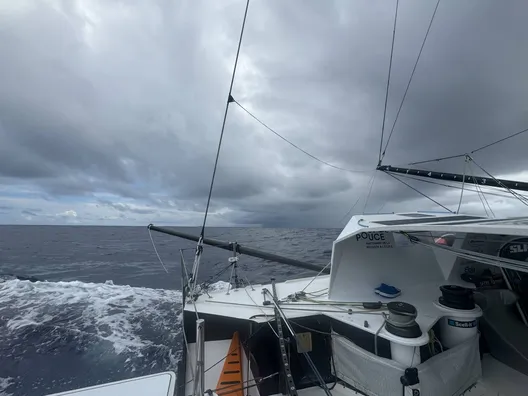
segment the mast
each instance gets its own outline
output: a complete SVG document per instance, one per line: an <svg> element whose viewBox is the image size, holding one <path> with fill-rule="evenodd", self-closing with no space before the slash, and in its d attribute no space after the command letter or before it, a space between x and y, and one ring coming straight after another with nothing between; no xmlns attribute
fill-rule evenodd
<svg viewBox="0 0 528 396"><path fill-rule="evenodd" d="M528 182L515 181L490 177L477 177L454 173L440 172L408 168L394 167L390 165L381 165L376 167L376 170L388 173L393 173L407 175L453 182L472 184L491 187L504 188L513 190L528 191Z"/></svg>

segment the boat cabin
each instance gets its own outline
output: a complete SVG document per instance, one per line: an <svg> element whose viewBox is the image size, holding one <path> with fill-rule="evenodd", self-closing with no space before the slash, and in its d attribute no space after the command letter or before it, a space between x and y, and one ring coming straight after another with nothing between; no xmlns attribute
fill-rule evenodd
<svg viewBox="0 0 528 396"><path fill-rule="evenodd" d="M220 395L235 391L243 395L310 394L333 393L375 395L460 395L471 390L480 394L523 394L528 382L528 353L525 296L528 249L528 222L526 218L492 219L473 216L421 212L354 216L333 244L330 274L261 285L246 285L235 288L229 284L222 290L203 290L192 298L187 297L184 310L184 334L187 342L178 379L177 393L183 396L193 394L196 365L196 318L204 319L205 376L204 387ZM239 360L227 361L233 345L239 347ZM239 379L225 380L233 370L242 373Z"/></svg>

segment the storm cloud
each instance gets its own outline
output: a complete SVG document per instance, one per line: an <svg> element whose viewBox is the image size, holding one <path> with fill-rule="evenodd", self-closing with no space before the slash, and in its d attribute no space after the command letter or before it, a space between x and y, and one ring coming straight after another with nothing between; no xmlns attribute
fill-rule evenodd
<svg viewBox="0 0 528 396"><path fill-rule="evenodd" d="M202 223L245 3L239 0L217 2L176 0L140 1L24 0L2 5L0 27L0 223L163 224L194 225ZM393 24L395 1L309 1L251 0L233 92L235 99L278 133L324 161L356 172L341 171L323 165L272 134L235 104L230 105L209 218L210 225L341 226L352 213L439 208L435 204L383 173L377 173L370 195L369 190L377 166ZM385 164L400 165L415 161L464 153L528 127L528 57L527 4L523 1L442 0L384 159ZM437 1L401 0L399 9L386 123L386 142ZM526 179L528 133L475 153L475 161L496 176ZM451 209L458 207L459 190L405 180ZM526 207L514 200L494 195L487 197L496 214L517 214ZM462 211L482 214L484 210L476 193L466 192ZM423 165L463 173L464 158ZM474 165L465 172L483 173Z"/></svg>

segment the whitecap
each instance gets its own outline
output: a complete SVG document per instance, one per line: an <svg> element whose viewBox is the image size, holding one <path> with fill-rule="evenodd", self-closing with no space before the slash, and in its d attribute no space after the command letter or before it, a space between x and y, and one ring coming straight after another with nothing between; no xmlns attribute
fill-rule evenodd
<svg viewBox="0 0 528 396"><path fill-rule="evenodd" d="M77 282L33 282L14 279L0 283L0 313L6 321L7 330L14 331L31 326L42 326L66 328L72 331L86 332L112 343L115 353L119 354L128 351L135 351L153 344L153 341L142 339L140 335L143 324L148 320L149 326L158 326L175 335L181 331L181 292L176 291L116 285L108 281L104 284ZM174 320L180 321L175 326Z"/></svg>

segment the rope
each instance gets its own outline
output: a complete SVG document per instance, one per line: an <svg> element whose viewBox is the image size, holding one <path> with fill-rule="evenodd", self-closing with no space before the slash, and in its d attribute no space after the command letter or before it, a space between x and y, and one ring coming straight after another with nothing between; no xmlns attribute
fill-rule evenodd
<svg viewBox="0 0 528 396"><path fill-rule="evenodd" d="M507 136L491 143L471 151L471 154L489 147L509 139L521 134L528 132L528 129L525 129L523 130Z"/></svg>
<svg viewBox="0 0 528 396"><path fill-rule="evenodd" d="M212 365L203 371L206 373L219 364L225 360L232 352L236 350L237 346L234 346L234 348L229 350L227 354L222 358ZM250 339L260 331L263 327L260 327L257 331L250 335L250 336L247 340L242 343L241 343L243 347L247 347ZM180 385L180 388L185 386L192 382L193 380L194 379L190 379L184 384ZM191 366L192 368L192 363Z"/></svg>
<svg viewBox="0 0 528 396"><path fill-rule="evenodd" d="M381 165L382 150L384 134L386 117L388 100L390 83L392 65L394 48L397 20L398 10L399 4L399 0L396 1L394 22L392 40L390 56L388 74L386 90L383 116L381 137L379 151L379 161L378 165Z"/></svg>
<svg viewBox="0 0 528 396"><path fill-rule="evenodd" d="M476 163L472 157L469 157L472 162L496 182L517 198L524 204L528 206L528 201L525 197L518 193L507 187L492 175L483 168L477 163Z"/></svg>
<svg viewBox="0 0 528 396"><path fill-rule="evenodd" d="M377 173L374 173L372 178L371 181L369 189L365 202L363 209L363 213L364 215L370 198L374 183L375 183L375 179L377 175Z"/></svg>
<svg viewBox="0 0 528 396"><path fill-rule="evenodd" d="M395 119L393 124L386 144L380 159L380 165L386 153L386 151L392 136L402 108L404 103L416 70L422 53L426 42L438 8L440 1L441 0L437 0L437 2L433 13L427 30L414 66L401 102Z"/></svg>
<svg viewBox="0 0 528 396"><path fill-rule="evenodd" d="M519 135L528 132L528 128L521 131L512 134L493 142L478 148L469 153L472 154L479 151L499 143ZM427 163L432 162L437 162L448 159L452 159L467 156L467 154L460 154L456 155L441 157L433 159L414 162L407 164L410 165L415 165Z"/></svg>
<svg viewBox="0 0 528 396"><path fill-rule="evenodd" d="M404 184L408 187L417 192L421 195L438 205L447 210L448 212L452 213L454 213L445 206L441 204L437 201L415 188L410 185L392 174L388 172L385 171L383 172L394 178L400 182Z"/></svg>
<svg viewBox="0 0 528 396"><path fill-rule="evenodd" d="M343 222L348 216L356 206L359 202L361 198L361 196L359 196L355 203L354 203L345 215L341 218L340 223L342 224Z"/></svg>
<svg viewBox="0 0 528 396"><path fill-rule="evenodd" d="M148 231L150 239L156 255L160 263L167 274L169 273L162 260L158 252L153 239L150 228L148 228Z"/></svg>
<svg viewBox="0 0 528 396"><path fill-rule="evenodd" d="M258 118L252 113L232 97L232 101L240 107L244 111L264 127L271 132L284 141L313 159L325 165L338 170L350 172L355 173L370 172L370 170L353 170L337 166L323 160L308 152L289 140L285 138Z"/></svg>
<svg viewBox="0 0 528 396"><path fill-rule="evenodd" d="M262 313L265 317L268 325L277 338L279 338L279 336L274 329L270 322L266 313L255 301L251 296L247 290L247 288L243 288L250 299L255 305Z"/></svg>
<svg viewBox="0 0 528 396"><path fill-rule="evenodd" d="M480 201L483 206L486 216L489 217L489 214L487 208L483 199L481 195L482 191L478 188L478 182L475 186L478 197ZM470 173L472 176L474 182L475 180L475 174L471 165L471 163L468 163L470 169Z"/></svg>
<svg viewBox="0 0 528 396"><path fill-rule="evenodd" d="M464 172L462 181L462 185L460 197L458 207L456 213L459 214L462 201L463 197L464 190L465 184L466 175L466 171L468 163L468 161L467 156L464 163Z"/></svg>
<svg viewBox="0 0 528 396"><path fill-rule="evenodd" d="M381 331L384 327L386 325L387 319L386 315L382 314L383 320L384 318L383 322L374 335L374 343L375 355L378 356L378 336Z"/></svg>
<svg viewBox="0 0 528 396"><path fill-rule="evenodd" d="M449 159L452 159L457 158L464 157L468 154L457 154L459 155L454 155L436 158L433 159L420 161L408 163L407 165L411 165L409 166L415 165L433 162L437 162Z"/></svg>
<svg viewBox="0 0 528 396"><path fill-rule="evenodd" d="M239 57L242 41L250 0L247 0L239 40L232 74L231 79L229 91L226 104L221 130L213 171L209 192L205 211L203 223L200 236L203 238L205 229L208 212L213 189L218 162L221 147L225 128L229 105L233 99L231 96Z"/></svg>
<svg viewBox="0 0 528 396"><path fill-rule="evenodd" d="M331 265L331 262L328 263L323 267L319 273L317 273L317 275L302 289L301 293L305 291L316 279L326 268Z"/></svg>
<svg viewBox="0 0 528 396"><path fill-rule="evenodd" d="M476 182L475 187L476 189L480 199L484 207L487 216L489 216L487 208L489 209L489 211L494 218L496 216L495 215L486 197L479 184L477 183ZM475 174L471 165L470 159L468 163L474 181L476 180L475 175ZM486 209L486 205L487 203L487 207Z"/></svg>

